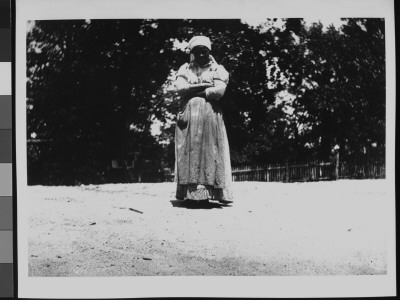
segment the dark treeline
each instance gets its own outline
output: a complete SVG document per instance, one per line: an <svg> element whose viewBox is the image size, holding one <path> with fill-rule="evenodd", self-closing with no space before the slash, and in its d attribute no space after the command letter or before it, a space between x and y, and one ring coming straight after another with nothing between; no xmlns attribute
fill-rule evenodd
<svg viewBox="0 0 400 300"><path fill-rule="evenodd" d="M385 44L383 19L346 19L340 28L330 26L324 29L321 23L305 24L302 19L283 19L284 26L276 26L278 19L268 19L256 29L238 20L82 20L36 21L27 36L27 77L28 175L30 184L47 184L46 170L58 169L58 183L63 184L111 182L108 176L113 160L128 161L136 157L135 169L155 169L174 168L174 121L178 99L173 93L168 92L174 73L188 58L188 54L176 47L196 34L208 35L213 43L212 56L230 72L230 82L225 96L220 100L228 133L233 165L314 159L328 159L334 146L339 145L341 158L384 155L385 146ZM154 120L159 120L160 133L151 135L151 126Z"/></svg>

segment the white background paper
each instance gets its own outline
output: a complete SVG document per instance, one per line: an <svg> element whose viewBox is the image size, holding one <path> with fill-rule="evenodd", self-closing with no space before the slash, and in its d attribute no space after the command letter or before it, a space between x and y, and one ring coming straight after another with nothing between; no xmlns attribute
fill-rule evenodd
<svg viewBox="0 0 400 300"><path fill-rule="evenodd" d="M16 0L16 118L17 158L18 246L19 298L97 298L172 297L334 297L346 296L348 297L387 296L395 295L395 198L394 194L395 120L395 69L394 4L392 0L269 0L167 0ZM50 278L28 277L28 231L29 198L27 193L26 124L26 28L27 20L54 19L76 19L193 18L233 18L261 20L268 17L273 18L291 17L323 19L330 19L348 17L384 17L386 26L387 92L387 114L386 118L387 132L386 175L389 191L393 198L393 231L388 233L392 238L389 245L388 274L376 276L293 276L272 277L268 276L246 277L190 277L186 276L152 277L98 277Z"/></svg>

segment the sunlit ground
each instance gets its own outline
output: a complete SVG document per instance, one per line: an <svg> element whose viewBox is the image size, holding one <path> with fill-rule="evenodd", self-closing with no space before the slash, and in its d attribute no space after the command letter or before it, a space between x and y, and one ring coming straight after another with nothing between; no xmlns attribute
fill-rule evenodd
<svg viewBox="0 0 400 300"><path fill-rule="evenodd" d="M237 182L233 186L235 201L232 205L222 206L216 203L203 207L194 206L186 207L174 201L175 183L141 184L110 184L95 186L65 187L52 187L36 186L30 187L29 276L92 276L169 275L349 275L387 274L387 245L391 210L385 180L341 180L334 182L294 183Z"/></svg>

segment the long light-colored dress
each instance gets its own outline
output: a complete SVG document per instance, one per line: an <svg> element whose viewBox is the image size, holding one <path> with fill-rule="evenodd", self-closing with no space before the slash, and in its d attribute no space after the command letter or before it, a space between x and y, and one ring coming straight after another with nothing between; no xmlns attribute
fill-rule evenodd
<svg viewBox="0 0 400 300"><path fill-rule="evenodd" d="M222 65L217 64L212 57L211 63L203 67L197 66L193 63L187 63L181 66L177 74L177 79L175 83L178 92L181 96L181 109L177 117L177 123L175 133L175 155L176 159L175 168L175 179L177 183L176 198L183 200L233 200L231 189L232 180L229 147L227 136L222 114L218 101L223 95L228 84L229 74ZM213 83L215 87L207 88L205 97L191 97L187 95L188 84L202 83L203 82Z"/></svg>

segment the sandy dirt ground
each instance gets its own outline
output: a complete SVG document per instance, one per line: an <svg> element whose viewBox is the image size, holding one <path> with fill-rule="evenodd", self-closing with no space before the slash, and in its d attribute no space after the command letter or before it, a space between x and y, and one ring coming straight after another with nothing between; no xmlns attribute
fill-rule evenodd
<svg viewBox="0 0 400 300"><path fill-rule="evenodd" d="M295 183L237 182L233 186L236 201L228 206L212 203L207 206L186 206L174 199L175 183L139 184L113 184L72 187L52 187L36 186L30 187L29 250L29 276L116 276L153 275L157 276L180 275L258 275L347 275L386 274L387 267L388 197L382 180L342 180L333 182Z"/></svg>

